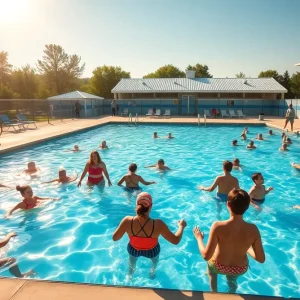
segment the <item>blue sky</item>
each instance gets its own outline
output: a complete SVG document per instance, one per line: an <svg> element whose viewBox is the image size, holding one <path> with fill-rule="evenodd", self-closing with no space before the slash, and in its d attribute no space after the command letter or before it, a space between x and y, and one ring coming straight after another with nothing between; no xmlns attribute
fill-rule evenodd
<svg viewBox="0 0 300 300"><path fill-rule="evenodd" d="M55 43L60 45L70 54L77 53L87 65L83 77L90 77L97 66L106 65L120 66L125 70L131 72L131 77L136 78L147 74L166 64L172 64L184 70L187 64L206 63L214 77L234 77L240 70L250 77L256 77L261 70L275 69L282 73L287 69L291 74L300 71L300 67L295 67L294 64L300 62L300 0L184 0L49 0L0 0L1 9L0 16L0 50L8 51L10 63L18 67L28 63L35 67L37 60L42 57L45 44Z"/></svg>

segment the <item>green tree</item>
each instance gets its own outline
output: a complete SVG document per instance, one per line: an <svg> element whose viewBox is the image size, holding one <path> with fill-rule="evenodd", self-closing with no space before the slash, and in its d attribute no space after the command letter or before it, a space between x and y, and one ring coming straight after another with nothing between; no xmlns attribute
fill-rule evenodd
<svg viewBox="0 0 300 300"><path fill-rule="evenodd" d="M31 65L27 65L23 67L18 69L17 69L12 72L12 77L11 81L12 85L14 91L18 93L20 99L34 99L38 90L38 83L37 76L34 69L29 66Z"/></svg>
<svg viewBox="0 0 300 300"><path fill-rule="evenodd" d="M42 60L38 60L38 69L43 76L46 82L49 87L49 90L55 94L58 94L70 91L76 87L76 81L82 74L85 68L85 64L80 65L81 59L78 55L68 55L62 47L58 45L53 44L45 45L44 55Z"/></svg>
<svg viewBox="0 0 300 300"><path fill-rule="evenodd" d="M258 77L261 78L266 78L266 77L270 78L274 78L274 79L278 78L279 75L277 71L275 70L266 70L268 71L263 71L259 73Z"/></svg>
<svg viewBox="0 0 300 300"><path fill-rule="evenodd" d="M123 78L130 78L130 72L123 71L120 67L109 66L103 65L105 66L98 67L93 71L93 75L90 80L89 83L89 87L87 91L93 94L106 98L112 98L112 94L111 91L118 82Z"/></svg>
<svg viewBox="0 0 300 300"><path fill-rule="evenodd" d="M294 95L291 90L291 79L288 71L285 71L285 72L282 77L282 83L281 83L288 91L288 93L284 96L289 99L294 98Z"/></svg>
<svg viewBox="0 0 300 300"><path fill-rule="evenodd" d="M213 76L209 73L209 69L207 65L203 65L198 63L194 66L188 65L186 69L188 70L192 70L196 71L195 76L195 77L202 78L212 78Z"/></svg>
<svg viewBox="0 0 300 300"><path fill-rule="evenodd" d="M8 83L12 68L12 65L8 63L8 53L4 51L0 51L0 82L3 83L7 84Z"/></svg>
<svg viewBox="0 0 300 300"><path fill-rule="evenodd" d="M291 76L291 81L290 79L291 85L291 90L298 99L300 96L300 72L297 72Z"/></svg>
<svg viewBox="0 0 300 300"><path fill-rule="evenodd" d="M182 71L178 68L170 64L168 65L166 65L159 68L154 72L152 73L150 73L144 76L144 78L181 78L185 77L185 72Z"/></svg>
<svg viewBox="0 0 300 300"><path fill-rule="evenodd" d="M245 73L241 72L236 74L235 73L236 78L246 78L246 77Z"/></svg>

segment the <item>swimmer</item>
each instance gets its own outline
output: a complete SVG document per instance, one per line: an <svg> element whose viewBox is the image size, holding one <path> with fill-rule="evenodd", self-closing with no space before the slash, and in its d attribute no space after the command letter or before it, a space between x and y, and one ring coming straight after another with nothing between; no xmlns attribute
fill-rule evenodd
<svg viewBox="0 0 300 300"><path fill-rule="evenodd" d="M242 133L243 133L247 134L248 132L248 127L245 127Z"/></svg>
<svg viewBox="0 0 300 300"><path fill-rule="evenodd" d="M258 262L265 263L265 255L259 230L256 225L248 223L243 220L243 216L249 207L250 201L250 197L244 190L238 189L233 189L228 195L227 206L230 216L228 220L214 222L211 227L207 243L207 245L203 244L204 233L200 231L200 227L195 227L193 231L195 237L197 241L199 250L201 255L207 262L207 274L209 278L211 291L218 292L217 280L218 274L222 275L226 275L229 293L235 293L238 287L237 278L247 272L249 264L247 253Z"/></svg>
<svg viewBox="0 0 300 300"><path fill-rule="evenodd" d="M41 170L40 169L38 166L37 168L35 162L29 162L27 165L27 169L25 169L24 168L23 173L31 175L37 174L36 173Z"/></svg>
<svg viewBox="0 0 300 300"><path fill-rule="evenodd" d="M241 134L242 140L247 140L247 137L245 133L244 132Z"/></svg>
<svg viewBox="0 0 300 300"><path fill-rule="evenodd" d="M228 193L233 189L239 189L239 184L238 179L231 175L232 167L233 169L233 164L229 161L224 161L223 164L223 169L224 175L218 176L216 178L213 184L209 187L207 187L199 186L199 189L205 191L211 192L215 190L216 187L218 187L217 198L218 200L226 202L227 200Z"/></svg>
<svg viewBox="0 0 300 300"><path fill-rule="evenodd" d="M272 130L269 130L268 133L270 135L275 135Z"/></svg>
<svg viewBox="0 0 300 300"><path fill-rule="evenodd" d="M282 131L281 137L283 142L284 142L286 138L286 134L283 132Z"/></svg>
<svg viewBox="0 0 300 300"><path fill-rule="evenodd" d="M169 139L173 139L174 137L174 135L173 137L171 133L168 133L167 139L168 138Z"/></svg>
<svg viewBox="0 0 300 300"><path fill-rule="evenodd" d="M77 185L79 188L81 185L81 183L86 174L89 173L87 183L88 186L98 185L101 184L105 184L104 178L103 175L104 174L110 187L112 184L110 180L108 172L105 164L101 159L99 153L95 150L90 153L90 157L88 162L86 164L80 179Z"/></svg>
<svg viewBox="0 0 300 300"><path fill-rule="evenodd" d="M287 144L292 144L292 142L290 138L287 138L285 142Z"/></svg>
<svg viewBox="0 0 300 300"><path fill-rule="evenodd" d="M106 141L102 141L101 145L98 147L102 150L104 150L108 149L108 147L106 143Z"/></svg>
<svg viewBox="0 0 300 300"><path fill-rule="evenodd" d="M241 170L240 160L237 158L235 158L232 163L233 165L233 169L236 169Z"/></svg>
<svg viewBox="0 0 300 300"><path fill-rule="evenodd" d="M291 166L298 170L300 170L300 164L296 164L293 162L292 161Z"/></svg>
<svg viewBox="0 0 300 300"><path fill-rule="evenodd" d="M0 188L7 188L11 189L12 187L5 185L0 183Z"/></svg>
<svg viewBox="0 0 300 300"><path fill-rule="evenodd" d="M82 151L80 150L78 145L74 145L74 148L73 149L65 150L65 152L75 152Z"/></svg>
<svg viewBox="0 0 300 300"><path fill-rule="evenodd" d="M238 141L237 140L233 140L232 142L232 146L238 146L238 143L237 145Z"/></svg>
<svg viewBox="0 0 300 300"><path fill-rule="evenodd" d="M294 132L294 133L298 138L300 136L300 132L298 131Z"/></svg>
<svg viewBox="0 0 300 300"><path fill-rule="evenodd" d="M139 182L145 185L149 185L157 183L154 181L148 182L146 181L140 176L136 174L135 173L137 169L137 165L135 163L131 163L129 166L129 174L125 175L119 180L118 185L118 186L122 186L122 184L125 180L126 186L126 188L132 190L138 190L140 189L139 184Z"/></svg>
<svg viewBox="0 0 300 300"><path fill-rule="evenodd" d="M154 132L153 135L154 140L155 139L160 137L158 135L157 132Z"/></svg>
<svg viewBox="0 0 300 300"><path fill-rule="evenodd" d="M31 270L27 272L23 273L22 274L17 263L16 259L12 257L8 257L4 258L0 258L0 268L2 268L8 266L9 268L9 272L14 276L20 278L25 278L35 274L34 270ZM12 233L7 234L5 238L1 240L0 241L0 249L6 246L9 242L11 238L16 236L18 235L14 232L10 232Z"/></svg>
<svg viewBox="0 0 300 300"><path fill-rule="evenodd" d="M260 205L264 203L265 199L265 195L269 193L269 192L273 190L273 187L268 187L270 188L266 189L264 183L264 179L261 173L255 173L252 175L252 179L254 183L253 187L250 189L249 194L251 200L250 204L251 203L255 208L261 210Z"/></svg>
<svg viewBox="0 0 300 300"><path fill-rule="evenodd" d="M263 136L261 135L263 134L258 134L258 136L254 139L260 140L264 140Z"/></svg>
<svg viewBox="0 0 300 300"><path fill-rule="evenodd" d="M174 235L165 223L160 219L153 219L149 217L152 209L152 198L150 194L146 192L143 192L138 194L136 201L136 216L125 216L112 236L113 241L117 241L121 239L125 233L129 238L129 242L127 246L127 251L129 255L129 276L132 276L135 270L137 259L142 256L150 259L152 263L152 267L150 271L150 278L155 278L156 267L159 261L160 247L158 239L161 236L170 243L177 245L181 240L185 228L187 224L185 220L178 221L178 230Z"/></svg>
<svg viewBox="0 0 300 300"><path fill-rule="evenodd" d="M5 218L8 218L15 210L20 209L26 210L31 209L37 206L39 202L39 201L52 200L60 200L56 198L43 198L35 196L33 196L33 192L30 186L29 185L21 186L17 185L19 186L16 186L16 190L20 192L23 197L23 198L22 202L18 203L15 207L11 209L5 214Z"/></svg>
<svg viewBox="0 0 300 300"><path fill-rule="evenodd" d="M246 149L256 149L256 145L255 147L254 142L252 139L246 147Z"/></svg>
<svg viewBox="0 0 300 300"><path fill-rule="evenodd" d="M279 148L279 151L289 151L289 149L287 147L287 143L283 143L281 148Z"/></svg>
<svg viewBox="0 0 300 300"><path fill-rule="evenodd" d="M72 182L76 180L78 176L78 174L77 174L73 177L67 176L66 174L66 170L64 169L60 169L62 170L59 170L58 174L58 178L55 179L47 182L43 182L43 184L57 182L57 183L61 183L63 184Z"/></svg>
<svg viewBox="0 0 300 300"><path fill-rule="evenodd" d="M292 208L297 209L299 209L300 211L300 205L296 205Z"/></svg>
<svg viewBox="0 0 300 300"><path fill-rule="evenodd" d="M160 170L172 170L167 166L166 166L164 161L163 159L159 159L157 163L158 164L147 166L144 167L147 168L156 168Z"/></svg>

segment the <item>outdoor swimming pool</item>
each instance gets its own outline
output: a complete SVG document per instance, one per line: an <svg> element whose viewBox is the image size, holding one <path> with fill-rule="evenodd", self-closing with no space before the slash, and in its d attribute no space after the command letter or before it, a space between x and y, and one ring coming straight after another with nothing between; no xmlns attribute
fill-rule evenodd
<svg viewBox="0 0 300 300"><path fill-rule="evenodd" d="M281 144L280 132L275 130L275 136L267 136L268 126L249 126L248 140L254 137L261 132L268 140L255 142L258 148L252 151L244 149L248 141L238 140L244 126L216 126L200 127L189 125L140 125L136 127L112 124L47 142L36 146L1 156L0 173L2 182L10 185L27 183L31 185L35 195L42 197L61 197L60 201L47 203L43 208L16 212L7 220L0 218L1 236L14 230L20 236L11 245L19 246L16 250L9 248L8 254L18 258L21 270L34 268L39 279L114 285L209 291L206 263L200 255L191 229L198 224L206 234L205 243L211 225L218 217L213 193L202 192L197 189L198 184L209 186L217 175L222 173L222 161L238 157L243 167L242 171L233 170L233 175L238 177L241 187L248 191L252 185L251 174L258 171L263 173L266 186L273 186L274 190L268 195L263 209L260 213L251 206L245 215L245 219L256 224L260 229L266 255L266 263L261 265L250 258L250 270L239 279L238 293L291 297L300 297L300 212L292 209L293 205L299 204L300 174L289 165L293 161L300 163L300 139L292 136L293 143L289 152L283 153L277 151ZM177 220L184 218L188 224L181 242L177 247L160 238L161 254L155 279L149 279L150 260L139 258L136 271L131 281L127 277L128 254L126 250L128 238L124 236L120 242L112 242L112 235L123 216L134 214L135 196L131 196L117 185L118 180L126 173L130 162L138 163L138 174L148 181L155 180L157 184L142 188L152 194L154 203L151 217L162 218L174 232L177 228ZM57 178L58 167L64 166L69 176L76 172L80 175L89 156L90 151L97 148L102 140L106 140L110 149L99 153L107 166L113 186L102 190L97 188L89 189L84 183L79 190L74 184L59 186L54 184L42 185L41 182ZM2 215L22 199L18 191L0 189L0 214ZM42 170L40 178L32 179L18 175L29 161L35 161ZM142 167L156 162L159 158L163 158L172 171L164 174ZM160 136L166 136L169 131L176 137L172 140L151 138L154 131ZM226 292L227 288L225 278L219 277L219 291ZM62 151L73 148L76 143L84 150L76 153ZM220 215L221 220L229 217L225 204ZM240 147L231 147L231 141L237 137ZM5 269L0 276L11 276Z"/></svg>

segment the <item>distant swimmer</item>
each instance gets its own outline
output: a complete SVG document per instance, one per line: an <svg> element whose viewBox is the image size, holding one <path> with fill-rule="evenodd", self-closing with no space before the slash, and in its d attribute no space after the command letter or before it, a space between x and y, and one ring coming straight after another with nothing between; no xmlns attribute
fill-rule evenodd
<svg viewBox="0 0 300 300"><path fill-rule="evenodd" d="M80 150L78 145L74 145L74 148L73 149L65 150L65 152L75 152L82 151Z"/></svg>
<svg viewBox="0 0 300 300"><path fill-rule="evenodd" d="M129 166L129 174L124 175L119 181L117 185L122 186L122 184L125 180L126 185L126 189L133 190L140 190L139 183L139 182L145 185L149 185L157 183L155 181L151 181L149 182L145 181L142 177L136 174L135 173L137 169L137 165L135 163L131 163Z"/></svg>
<svg viewBox="0 0 300 300"><path fill-rule="evenodd" d="M282 142L284 142L286 138L286 135L283 131L281 135Z"/></svg>
<svg viewBox="0 0 300 300"><path fill-rule="evenodd" d="M288 144L292 144L292 140L290 138L286 138L286 139L285 143Z"/></svg>
<svg viewBox="0 0 300 300"><path fill-rule="evenodd" d="M20 192L23 198L24 199L13 208L8 211L5 216L5 218L8 218L15 210L20 209L26 210L31 209L32 209L37 206L40 201L51 200L60 200L56 198L43 198L36 196L33 195L33 193L32 188L28 185L24 185L26 186L18 186L17 185L16 190Z"/></svg>
<svg viewBox="0 0 300 300"><path fill-rule="evenodd" d="M297 209L299 209L300 211L300 205L296 205L292 208Z"/></svg>
<svg viewBox="0 0 300 300"><path fill-rule="evenodd" d="M198 186L200 190L202 190L210 192L214 191L218 186L218 191L216 197L219 200L223 201L227 201L227 197L229 192L233 189L239 189L239 183L237 178L231 175L232 167L233 169L233 164L229 161L224 161L223 164L223 169L224 175L218 176L216 178L213 184L209 187Z"/></svg>
<svg viewBox="0 0 300 300"><path fill-rule="evenodd" d="M293 162L292 161L291 166L298 170L300 170L300 164L296 164Z"/></svg>
<svg viewBox="0 0 300 300"><path fill-rule="evenodd" d="M283 143L281 148L279 148L279 151L289 151L287 143Z"/></svg>
<svg viewBox="0 0 300 300"><path fill-rule="evenodd" d="M27 169L24 169L23 172L24 173L26 174L33 175L39 172L40 170L40 168L36 166L35 162L29 162L27 165Z"/></svg>
<svg viewBox="0 0 300 300"><path fill-rule="evenodd" d="M262 134L258 134L258 136L254 139L259 140L264 140L263 135Z"/></svg>
<svg viewBox="0 0 300 300"><path fill-rule="evenodd" d="M11 189L12 187L5 185L0 183L0 188L7 188Z"/></svg>
<svg viewBox="0 0 300 300"><path fill-rule="evenodd" d="M247 137L245 133L243 132L241 135L242 140L247 140Z"/></svg>
<svg viewBox="0 0 300 300"><path fill-rule="evenodd" d="M270 135L275 135L272 130L269 130L268 133Z"/></svg>
<svg viewBox="0 0 300 300"><path fill-rule="evenodd" d="M172 170L167 166L166 166L164 161L163 159L159 159L157 163L158 164L147 166L144 167L147 168L156 168L160 170Z"/></svg>
<svg viewBox="0 0 300 300"><path fill-rule="evenodd" d="M172 133L168 133L167 139L168 138L169 139L173 139L175 137L171 135L173 134Z"/></svg>
<svg viewBox="0 0 300 300"><path fill-rule="evenodd" d="M251 204L256 208L261 210L260 205L264 203L265 199L265 195L266 195L271 191L273 190L273 187L265 188L263 175L260 173L255 173L252 175L252 179L254 183L254 184L250 190L249 193L249 195L251 199Z"/></svg>
<svg viewBox="0 0 300 300"><path fill-rule="evenodd" d="M255 147L254 142L252 139L246 147L248 149L256 149L256 145Z"/></svg>
<svg viewBox="0 0 300 300"><path fill-rule="evenodd" d="M60 169L62 170L59 170L58 174L58 178L55 179L47 182L44 182L44 184L49 183L58 182L56 183L61 183L63 184L72 182L76 180L78 176L78 174L77 174L74 176L73 177L67 176L66 171L65 169Z"/></svg>
<svg viewBox="0 0 300 300"><path fill-rule="evenodd" d="M154 140L155 139L160 137L158 135L157 132L154 132L153 135Z"/></svg>
<svg viewBox="0 0 300 300"><path fill-rule="evenodd" d="M102 141L101 145L98 147L102 150L107 150L108 148L106 141Z"/></svg>
<svg viewBox="0 0 300 300"><path fill-rule="evenodd" d="M232 142L232 146L238 146L238 141L237 140L233 140Z"/></svg>
<svg viewBox="0 0 300 300"><path fill-rule="evenodd" d="M26 278L31 276L35 274L34 270L31 270L27 272L23 273L22 274L17 263L17 260L13 257L8 257L2 258L4 257L0 258L0 269L6 267L10 268L9 269L9 272L14 276L20 278ZM14 232L12 232L8 234L7 233L6 237L1 240L0 241L0 251L1 253L1 248L5 247L13 237L15 237L18 235Z"/></svg>
<svg viewBox="0 0 300 300"><path fill-rule="evenodd" d="M242 133L243 133L247 134L248 132L248 127L245 127Z"/></svg>
<svg viewBox="0 0 300 300"><path fill-rule="evenodd" d="M233 169L236 169L241 170L241 166L242 167L240 163L240 160L237 158L235 158L232 163L233 165Z"/></svg>

